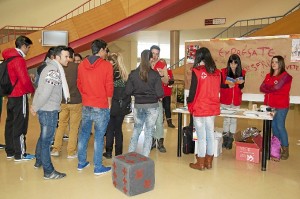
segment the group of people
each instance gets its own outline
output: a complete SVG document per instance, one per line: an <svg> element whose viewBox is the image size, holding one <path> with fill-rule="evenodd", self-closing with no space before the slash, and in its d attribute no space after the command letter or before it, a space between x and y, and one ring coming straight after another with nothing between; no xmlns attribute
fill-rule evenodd
<svg viewBox="0 0 300 199"><path fill-rule="evenodd" d="M128 152L135 151L140 133L144 130L145 137L142 155L149 156L150 150L156 147L161 152L166 152L164 145L163 116L163 106L165 110L166 119L169 127L174 128L171 118L170 99L170 89L166 102L162 106L165 93L163 87L170 88L173 83L172 73L168 72L166 62L159 58L160 48L153 45L150 50L144 50L141 55L141 64L128 75L120 53L108 53L107 43L101 39L93 41L91 47L92 55L82 60L81 54L76 54L72 48L64 46L53 47L49 49L42 64L37 69L35 78L29 76L24 58L33 43L27 36L21 36L16 39L16 48L9 48L3 51L4 59L15 57L8 65L9 73L14 89L8 97L5 136L7 158L16 161L22 161L36 159L34 167L38 168L43 167L45 179L62 179L66 174L55 170L51 160L51 156L59 156L61 151L63 134L69 130L69 139L67 148L68 158L78 158L78 170L82 170L91 164L87 160L87 148L92 130L92 126L94 122L94 174L99 175L110 171L112 167L107 167L102 164L102 156L112 158L113 145L115 139L115 156L123 154L123 140L122 125L125 115L131 112L131 96L135 96L135 101L133 113L134 117L134 129ZM25 137L27 133L29 110L33 116L37 115L40 125L40 135L37 141L35 155L26 153L26 146ZM29 108L27 94L34 94L32 104ZM104 139L106 134L105 154L103 153ZM50 149L53 139L55 140L51 152Z"/></svg>
<svg viewBox="0 0 300 199"><path fill-rule="evenodd" d="M214 124L215 116L220 115L220 107L229 108L239 108L242 101L242 90L245 84L245 77L246 71L242 69L241 59L237 54L233 54L228 58L227 67L218 70L208 48L202 47L196 51L194 63L192 70L191 84L188 99L187 97L188 108L193 117L193 122L197 135L198 148L196 152L196 163L190 163L191 168L200 170L211 169L214 153ZM277 137L281 143L281 159L286 160L289 156L289 148L288 135L285 126L285 122L289 107L289 96L292 80L292 76L286 72L284 58L281 56L274 56L271 60L270 72L266 76L260 87L260 91L264 93L264 104L269 106L275 110L275 114L272 123L273 135ZM234 118L225 118L223 124L223 147L227 149L231 149L234 140L233 136L237 128L237 120Z"/></svg>

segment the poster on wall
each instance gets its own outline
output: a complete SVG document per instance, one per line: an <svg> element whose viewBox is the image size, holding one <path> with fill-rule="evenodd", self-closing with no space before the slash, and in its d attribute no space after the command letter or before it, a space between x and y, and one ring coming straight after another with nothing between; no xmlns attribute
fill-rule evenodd
<svg viewBox="0 0 300 199"><path fill-rule="evenodd" d="M187 63L192 64L194 63L195 56L196 52L196 50L200 48L200 46L198 45L188 45L186 48L186 53Z"/></svg>
<svg viewBox="0 0 300 199"><path fill-rule="evenodd" d="M291 58L291 62L300 62L300 39L292 39Z"/></svg>
<svg viewBox="0 0 300 199"><path fill-rule="evenodd" d="M186 41L185 44L187 51L187 56L185 68L185 89L189 90L191 81L193 62L187 61L193 57L194 59L196 49L200 47L205 47L209 49L218 69L221 69L227 66L227 62L230 55L237 54L241 59L242 67L246 72L245 86L243 89L243 93L252 94L261 94L260 90L260 86L265 77L270 72L272 56L279 55L284 57L287 72L293 76L292 87L290 93L291 96L300 96L299 92L300 88L299 79L300 81L300 58L299 60L300 52L295 48L300 42L300 35L283 35L281 36L251 37L247 38L212 39L210 40Z"/></svg>

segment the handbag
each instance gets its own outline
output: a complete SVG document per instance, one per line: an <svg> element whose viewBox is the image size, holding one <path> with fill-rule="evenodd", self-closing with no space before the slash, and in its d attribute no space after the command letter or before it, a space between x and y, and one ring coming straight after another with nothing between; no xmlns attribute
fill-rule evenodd
<svg viewBox="0 0 300 199"><path fill-rule="evenodd" d="M280 155L281 145L280 140L275 136L273 135L271 139L271 143L270 154L272 160L276 161L280 161L280 157L281 153Z"/></svg>

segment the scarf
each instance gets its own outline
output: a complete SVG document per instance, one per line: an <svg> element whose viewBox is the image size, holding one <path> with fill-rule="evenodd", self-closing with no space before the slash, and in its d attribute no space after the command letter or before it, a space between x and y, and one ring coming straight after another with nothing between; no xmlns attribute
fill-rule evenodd
<svg viewBox="0 0 300 199"><path fill-rule="evenodd" d="M66 78L64 70L62 66L59 62L54 59L54 60L58 65L58 69L60 73L61 77L63 91L63 95L65 99L65 100L67 104L70 100L70 94Z"/></svg>

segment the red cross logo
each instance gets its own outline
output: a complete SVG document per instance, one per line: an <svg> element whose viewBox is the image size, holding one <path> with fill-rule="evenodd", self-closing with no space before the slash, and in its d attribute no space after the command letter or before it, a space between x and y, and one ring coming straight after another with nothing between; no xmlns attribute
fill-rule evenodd
<svg viewBox="0 0 300 199"><path fill-rule="evenodd" d="M204 72L202 72L201 77L203 79L205 79L207 76L208 75Z"/></svg>

